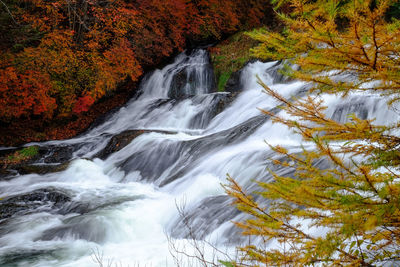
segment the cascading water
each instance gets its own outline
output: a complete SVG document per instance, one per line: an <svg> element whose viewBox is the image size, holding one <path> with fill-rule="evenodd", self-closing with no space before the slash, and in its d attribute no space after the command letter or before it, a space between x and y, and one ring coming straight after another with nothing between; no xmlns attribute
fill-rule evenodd
<svg viewBox="0 0 400 267"><path fill-rule="evenodd" d="M141 95L107 118L105 122L79 137L64 141L54 141L36 144L47 150L39 164L56 164L55 153L68 150L67 159L73 159L66 171L44 174L11 175L0 181L0 266L100 266L92 258L93 254L104 255L104 260L110 259L122 266L175 266L174 261L168 249L169 242L182 247L188 244L191 238L211 240L216 246L225 247L234 246L244 241L230 220L240 220L243 216L230 206L230 201L220 186L228 173L247 188L252 188L254 178L266 181L272 180L265 168L273 168L266 159L275 156L263 141L297 149L302 140L282 125L274 124L256 108L261 108L278 112L275 101L263 92L256 78L256 74L270 87L286 97L301 96L308 87L302 82L282 80L277 70L281 64L277 62L264 63L258 62L248 64L241 73L242 91L233 102L223 109L223 103L230 102L228 93L213 93L213 75L207 53L203 50L195 50L189 55L184 53L178 56L173 63L148 75L141 84ZM322 95L328 106L327 114L337 120L346 121L349 113L355 113L362 118L377 118L377 123L386 124L395 120L398 114L386 107L385 100L378 96L364 93L355 93L344 99L328 95ZM126 136L134 135L122 149L104 153L109 143L122 134ZM175 205L185 202L186 220L182 219ZM279 174L290 173L288 169L276 169ZM325 162L316 163L322 167Z"/></svg>

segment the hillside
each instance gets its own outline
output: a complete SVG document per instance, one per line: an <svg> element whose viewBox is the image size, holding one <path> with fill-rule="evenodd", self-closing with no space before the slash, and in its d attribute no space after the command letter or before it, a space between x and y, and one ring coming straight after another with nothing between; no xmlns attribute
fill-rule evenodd
<svg viewBox="0 0 400 267"><path fill-rule="evenodd" d="M157 0L135 1L114 1L84 0L62 1L26 0L22 1L8 0L1 3L0 16L0 123L0 145L10 145L25 142L69 138L83 131L98 117L108 111L123 104L133 95L144 72L164 64L173 56L184 49L218 41L241 29L249 29L271 22L271 7L266 0L239 1L207 0L185 0L163 1Z"/></svg>

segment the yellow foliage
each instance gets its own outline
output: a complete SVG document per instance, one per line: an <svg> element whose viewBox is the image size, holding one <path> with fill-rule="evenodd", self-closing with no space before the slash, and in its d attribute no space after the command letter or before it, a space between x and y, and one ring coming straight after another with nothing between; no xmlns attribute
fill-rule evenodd
<svg viewBox="0 0 400 267"><path fill-rule="evenodd" d="M275 240L287 246L285 250L275 248L263 249L250 245L240 248L241 258L237 266L279 266L283 265L296 266L314 265L331 266L371 266L398 263L400 259L400 154L400 138L392 132L400 127L400 122L390 126L375 125L373 120L363 120L352 115L348 122L340 123L325 115L326 107L317 95L313 94L301 99L289 101L260 81L266 92L282 103L283 110L291 117L284 117L265 111L275 123L282 123L302 136L303 140L314 144L315 148L312 152L305 149L300 153L293 154L282 147L270 147L276 152L287 157L287 161L272 161L285 168L295 168L295 177L285 177L272 173L275 179L274 183L259 183L262 197L273 200L268 209L253 199L250 193L246 193L232 178L228 178L229 184L225 186L226 192L233 197L238 208L252 217L248 221L237 223L245 235L259 236L266 240ZM396 20L387 21L386 11L393 2L388 0L364 1L360 0L348 1L330 0L325 1L281 0L277 6L285 6L291 10L291 14L280 14L286 26L282 33L260 30L249 34L261 43L253 51L257 57L280 60L287 59L300 68L289 70L287 74L302 81L311 82L315 85L312 92L341 93L345 95L354 90L374 90L388 96L393 101L399 100L400 70L400 23ZM327 233L322 236L314 236L301 229L298 220L305 222L310 226L322 228ZM320 169L312 164L319 159L329 161L331 168ZM358 78L351 80L337 79L338 75L346 74Z"/></svg>

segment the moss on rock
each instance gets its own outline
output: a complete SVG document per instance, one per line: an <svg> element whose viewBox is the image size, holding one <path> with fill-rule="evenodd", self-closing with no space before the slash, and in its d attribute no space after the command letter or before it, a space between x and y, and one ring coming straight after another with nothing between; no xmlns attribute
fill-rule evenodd
<svg viewBox="0 0 400 267"><path fill-rule="evenodd" d="M2 159L2 163L5 164L13 165L21 163L29 160L33 158L37 155L38 155L39 150L38 146L28 146L30 147L25 147L21 149L16 151Z"/></svg>
<svg viewBox="0 0 400 267"><path fill-rule="evenodd" d="M216 77L217 87L218 92L225 91L225 86L227 82L233 73L239 70L250 60L254 59L251 55L250 49L256 46L258 42L251 38L244 32L239 32L224 41L213 47L209 48L211 59Z"/></svg>

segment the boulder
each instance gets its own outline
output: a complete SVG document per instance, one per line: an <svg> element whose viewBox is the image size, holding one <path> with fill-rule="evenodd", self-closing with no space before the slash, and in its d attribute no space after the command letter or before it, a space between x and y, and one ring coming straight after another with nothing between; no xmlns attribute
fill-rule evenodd
<svg viewBox="0 0 400 267"><path fill-rule="evenodd" d="M241 91L243 88L240 77L241 77L242 70L239 70L232 73L229 78L225 85L224 90L224 91L233 93L237 93Z"/></svg>
<svg viewBox="0 0 400 267"><path fill-rule="evenodd" d="M19 195L13 196L0 200L0 219L5 219L15 215L22 215L26 214L35 209L40 207L44 211L48 211L57 210L61 208L61 206L67 202L71 201L70 197L64 193L58 190L50 188L45 188L43 189L39 189L32 192L26 193Z"/></svg>
<svg viewBox="0 0 400 267"><path fill-rule="evenodd" d="M39 174L44 174L48 173L59 172L64 170L68 168L70 161L59 164L39 164L30 164L17 166L15 169L19 172L18 173L23 175L28 174L34 173Z"/></svg>
<svg viewBox="0 0 400 267"><path fill-rule="evenodd" d="M94 157L95 158L96 157L101 159L105 159L111 154L116 152L120 150L132 142L132 140L145 133L156 132L168 134L174 134L174 132L162 131L154 130L142 130L138 129L140 130L128 130L116 135L112 137L104 149L97 153Z"/></svg>

